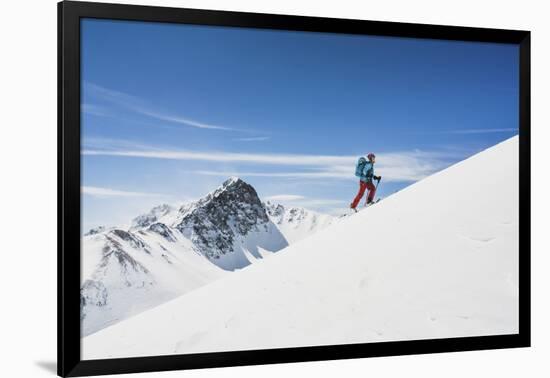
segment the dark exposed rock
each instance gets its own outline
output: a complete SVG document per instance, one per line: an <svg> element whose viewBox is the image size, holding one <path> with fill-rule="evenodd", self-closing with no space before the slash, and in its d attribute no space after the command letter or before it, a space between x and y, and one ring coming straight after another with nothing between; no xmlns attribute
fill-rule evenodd
<svg viewBox="0 0 550 378"><path fill-rule="evenodd" d="M150 250L148 248L147 244L140 238L136 236L130 232L119 229L116 229L109 232L109 235L113 235L129 243L131 247L142 250L149 254L150 254ZM108 239L113 239L108 236Z"/></svg>
<svg viewBox="0 0 550 378"><path fill-rule="evenodd" d="M172 264L173 264L172 262L166 254L162 254L162 256L165 260L167 263Z"/></svg>
<svg viewBox="0 0 550 378"><path fill-rule="evenodd" d="M118 265L123 273L129 273L136 272L149 273L149 271L126 252L122 247L120 243L108 237L108 241L105 245L102 250L102 258L99 265L99 269L108 267L110 263L110 258L116 258L118 262Z"/></svg>
<svg viewBox="0 0 550 378"><path fill-rule="evenodd" d="M293 207L289 208L286 208L282 205L278 204L274 204L268 201L264 205L265 209L267 213L271 218L273 222L277 224L288 223L299 223L309 215L306 209Z"/></svg>
<svg viewBox="0 0 550 378"><path fill-rule="evenodd" d="M233 251L233 243L238 236L244 236L253 230L257 230L259 226L264 225L270 221L254 188L250 185L238 178L230 178L219 188L196 203L183 214L181 222L176 226L178 230L191 239L201 252L209 258L217 258Z"/></svg>
<svg viewBox="0 0 550 378"><path fill-rule="evenodd" d="M153 224L149 226L148 230L149 230L158 234L162 236L167 240L171 242L175 242L176 240L172 232L169 228L169 227L164 224L165 223L154 223Z"/></svg>
<svg viewBox="0 0 550 378"><path fill-rule="evenodd" d="M277 224L281 224L283 220L285 212L285 208L282 205L278 204L272 204L271 202L267 201L264 205L266 212Z"/></svg>
<svg viewBox="0 0 550 378"><path fill-rule="evenodd" d="M83 284L80 290L81 296L81 308L87 305L103 306L107 304L107 299L108 297L107 290L103 282L95 280L87 279Z"/></svg>
<svg viewBox="0 0 550 378"><path fill-rule="evenodd" d="M95 235L100 233L106 230L107 229L103 226L99 226L94 228L93 228L89 230L89 231L84 234L84 236Z"/></svg>

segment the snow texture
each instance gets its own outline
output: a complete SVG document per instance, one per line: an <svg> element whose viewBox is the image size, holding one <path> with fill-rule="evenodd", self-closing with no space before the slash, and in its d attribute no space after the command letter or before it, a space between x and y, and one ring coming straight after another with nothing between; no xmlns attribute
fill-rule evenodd
<svg viewBox="0 0 550 378"><path fill-rule="evenodd" d="M110 358L291 347L518 333L518 138L515 137L421 181L352 216L345 218L316 234L284 249L261 264L256 264L87 337L82 342L82 359Z"/></svg>

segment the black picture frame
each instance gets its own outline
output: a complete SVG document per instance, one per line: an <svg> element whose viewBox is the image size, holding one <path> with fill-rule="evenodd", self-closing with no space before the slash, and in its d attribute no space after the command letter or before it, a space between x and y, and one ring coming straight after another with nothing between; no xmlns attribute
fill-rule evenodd
<svg viewBox="0 0 550 378"><path fill-rule="evenodd" d="M339 359L522 347L530 347L530 75L530 31L523 31L339 19L159 7L64 1L58 4L58 375L63 376L76 376L189 369ZM418 38L487 42L514 44L519 45L519 137L520 141L519 202L520 225L519 230L519 334L358 344L196 354L96 360L81 360L80 353L80 189L80 18L92 18L257 28Z"/></svg>

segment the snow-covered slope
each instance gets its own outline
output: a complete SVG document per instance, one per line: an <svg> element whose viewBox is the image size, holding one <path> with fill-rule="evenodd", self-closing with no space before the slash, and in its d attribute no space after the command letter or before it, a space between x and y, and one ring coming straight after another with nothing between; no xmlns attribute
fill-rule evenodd
<svg viewBox="0 0 550 378"><path fill-rule="evenodd" d="M518 324L518 138L515 137L419 182L371 207L279 252L263 263L257 264L83 339L83 359L174 354L366 342L517 333Z"/></svg>
<svg viewBox="0 0 550 378"><path fill-rule="evenodd" d="M198 201L177 207L163 204L132 220L130 229L98 227L86 233L82 241L81 323L84 336L193 290L222 277L229 272L241 269L289 245L289 239L295 240L298 229L301 239L329 222L311 223L311 215L304 209L291 210L309 216L278 219L276 225L271 219L253 187L238 178L230 178L218 188ZM287 227L292 238L287 239Z"/></svg>

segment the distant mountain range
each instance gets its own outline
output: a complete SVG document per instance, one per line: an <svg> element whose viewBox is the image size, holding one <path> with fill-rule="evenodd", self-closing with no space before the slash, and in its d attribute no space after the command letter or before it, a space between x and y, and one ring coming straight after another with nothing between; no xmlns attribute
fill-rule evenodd
<svg viewBox="0 0 550 378"><path fill-rule="evenodd" d="M155 207L147 213L134 218L129 229L100 227L89 230L83 237L82 250L81 316L82 336L86 336L112 324L177 297L254 263L323 228L335 221L334 217L295 207L290 208L269 202L263 203L253 187L239 178L231 177L218 188L197 201L186 204L178 208L165 204Z"/></svg>

